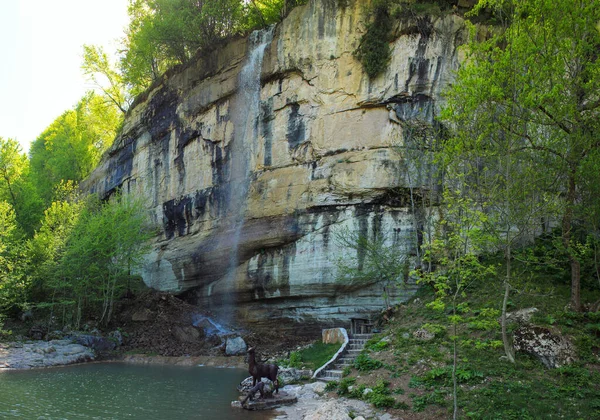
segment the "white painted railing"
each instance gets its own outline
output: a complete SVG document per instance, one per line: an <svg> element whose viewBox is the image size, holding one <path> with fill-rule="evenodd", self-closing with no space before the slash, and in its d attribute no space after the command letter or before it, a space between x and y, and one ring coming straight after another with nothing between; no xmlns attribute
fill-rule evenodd
<svg viewBox="0 0 600 420"><path fill-rule="evenodd" d="M325 370L336 362L339 357L345 350L349 342L349 339L347 331L345 328L339 328L344 336L344 341L340 348L332 358L326 363L315 371L311 379L316 379L321 372Z"/></svg>

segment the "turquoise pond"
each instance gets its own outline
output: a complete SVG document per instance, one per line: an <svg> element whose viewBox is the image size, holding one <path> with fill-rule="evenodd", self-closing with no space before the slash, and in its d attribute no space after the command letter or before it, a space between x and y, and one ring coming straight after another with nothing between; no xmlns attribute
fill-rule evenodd
<svg viewBox="0 0 600 420"><path fill-rule="evenodd" d="M244 369L139 365L119 363L95 363L58 368L22 371L0 371L0 418L49 419L211 419L217 420L238 419L266 419L273 416L268 413L251 412L232 408L229 404L239 396L236 386L248 375Z"/></svg>

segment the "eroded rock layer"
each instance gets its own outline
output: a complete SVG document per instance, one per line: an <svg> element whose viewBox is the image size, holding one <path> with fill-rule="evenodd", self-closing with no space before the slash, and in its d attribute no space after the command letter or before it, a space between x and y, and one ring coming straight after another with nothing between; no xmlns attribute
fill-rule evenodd
<svg viewBox="0 0 600 420"><path fill-rule="evenodd" d="M410 208L410 190L419 187L413 172L415 165L401 149L408 120L430 125L440 108L441 94L458 66L458 48L465 34L462 18L452 15L439 18L419 17L396 22L391 60L385 73L370 80L353 54L364 31L364 1L354 1L314 0L296 9L276 27L230 42L207 57L196 60L163 80L138 101L127 117L122 134L85 184L86 189L106 197L120 187L124 192L144 196L153 221L160 229L142 272L146 284L157 289L183 294L227 321L257 326L292 325L300 333L316 324L337 326L355 316L380 309L383 304L381 283L352 290L336 281L336 260L358 256L337 241L343 232L357 232L372 238L383 235L406 255L411 265L419 237L419 224ZM412 287L388 291L396 299L408 296Z"/></svg>

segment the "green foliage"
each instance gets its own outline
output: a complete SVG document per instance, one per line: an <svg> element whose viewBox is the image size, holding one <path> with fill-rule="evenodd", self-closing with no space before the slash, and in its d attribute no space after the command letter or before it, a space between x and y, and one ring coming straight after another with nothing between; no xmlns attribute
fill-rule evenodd
<svg viewBox="0 0 600 420"><path fill-rule="evenodd" d="M337 381L330 381L326 383L325 390L329 392L337 389L339 385L339 382Z"/></svg>
<svg viewBox="0 0 600 420"><path fill-rule="evenodd" d="M422 395L412 395L413 411L418 412L423 411L426 407L430 405L434 405L445 406L447 393L442 390L435 390L430 393L426 393Z"/></svg>
<svg viewBox="0 0 600 420"><path fill-rule="evenodd" d="M81 100L73 110L66 111L49 126L31 145L30 158L32 177L40 196L48 207L54 199L54 193L57 186L62 182L72 181L77 183L85 178L96 166L102 154L112 143L116 135L122 117L116 107L106 103L105 98L89 92Z"/></svg>
<svg viewBox="0 0 600 420"><path fill-rule="evenodd" d="M369 402L373 404L375 407L380 408L394 407L396 403L395 399L391 396L373 392L367 394Z"/></svg>
<svg viewBox="0 0 600 420"><path fill-rule="evenodd" d="M473 147L473 156L488 147L502 165L488 165L486 156L476 164L488 169L479 179L488 180L493 191L503 191L504 200L488 200L492 205L502 202L504 233L510 238L510 228L542 218L560 223L561 246L572 273L572 306L580 310L580 245L586 240L576 235L576 218L594 220L599 208L595 192L600 181L596 167L600 144L595 140L600 130L600 103L596 97L600 86L600 57L595 52L600 46L600 32L596 29L600 17L600 3L596 0L581 2L570 0L557 3L549 0L531 0L516 2L489 0L477 3L475 14L485 9L495 13L502 25L484 40L476 26L471 26L472 36L467 49L468 57L448 95L447 115L459 134L460 142ZM515 217L526 213L528 217Z"/></svg>
<svg viewBox="0 0 600 420"><path fill-rule="evenodd" d="M190 0L130 0L129 7L130 24L126 32L124 47L125 53L121 58L120 69L124 81L128 86L131 94L135 96L144 91L153 81L157 79L169 68L177 64L185 63L199 50L205 51L215 49L221 40L231 36L248 32L253 29L261 28L278 21L290 8L306 2L297 0L205 0L201 2Z"/></svg>
<svg viewBox="0 0 600 420"><path fill-rule="evenodd" d="M432 323L427 323L423 324L422 328L434 334L438 337L443 336L446 332L447 328L444 325Z"/></svg>
<svg viewBox="0 0 600 420"><path fill-rule="evenodd" d="M25 154L21 150L19 143L16 140L0 138L0 200L9 202L15 214L16 221L22 231L31 236L37 224L40 214L43 210L41 201L37 195L34 185L32 181L29 162Z"/></svg>
<svg viewBox="0 0 600 420"><path fill-rule="evenodd" d="M306 348L298 351L291 352L288 360L281 361L281 363L290 367L299 368L304 367L315 370L322 366L330 360L340 348L340 344L325 344L319 340Z"/></svg>
<svg viewBox="0 0 600 420"><path fill-rule="evenodd" d="M448 366L429 370L421 379L423 384L431 386L441 383L447 386L451 384L452 378L452 366ZM466 368L459 368L456 369L456 375L458 383L469 383L475 381L481 381L483 378L483 373L481 372Z"/></svg>
<svg viewBox="0 0 600 420"><path fill-rule="evenodd" d="M146 241L150 238L152 232L146 224L146 217L142 203L125 196L115 196L109 202L101 203L92 199L87 202L75 224L71 226L64 226L64 230L70 230L57 264L50 270L53 274L45 284L50 290L50 306L59 310L63 317L63 323L69 322L78 327L83 316L92 316L104 324L110 323L114 302L128 286L147 249ZM68 212L73 209L61 209Z"/></svg>
<svg viewBox="0 0 600 420"><path fill-rule="evenodd" d="M375 338L368 341L365 346L365 349L372 351L379 352L384 350L388 348L390 344L389 341L377 338Z"/></svg>
<svg viewBox="0 0 600 420"><path fill-rule="evenodd" d="M351 372L351 368L352 367L348 366L344 368L342 372L342 376L344 377L348 376Z"/></svg>
<svg viewBox="0 0 600 420"><path fill-rule="evenodd" d="M337 386L337 391L339 396L345 396L350 395L349 387L354 385L356 381L356 378L347 377L349 378L344 378L340 380Z"/></svg>
<svg viewBox="0 0 600 420"><path fill-rule="evenodd" d="M290 353L288 366L290 367L297 368L301 368L302 366L302 357L300 353L296 351Z"/></svg>
<svg viewBox="0 0 600 420"><path fill-rule="evenodd" d="M122 76L110 60L107 54L101 46L83 45L83 60L82 69L86 77L98 88L103 92L104 96L111 104L115 106L124 114L127 112L132 100Z"/></svg>
<svg viewBox="0 0 600 420"><path fill-rule="evenodd" d="M474 318L470 319L468 324L471 329L484 331L488 331L497 330L499 326L498 319L500 316L500 311L492 308L483 308Z"/></svg>
<svg viewBox="0 0 600 420"><path fill-rule="evenodd" d="M366 353L362 353L358 355L354 361L354 366L357 370L365 372L375 370L380 368L384 365L381 361L374 359L370 358Z"/></svg>
<svg viewBox="0 0 600 420"><path fill-rule="evenodd" d="M365 71L370 78L374 78L381 73L387 68L391 55L391 49L389 43L391 39L392 19L390 15L389 4L384 0L374 1L368 14L369 23L367 23L365 32L361 39L358 47L354 53L357 58L362 64Z"/></svg>
<svg viewBox="0 0 600 420"><path fill-rule="evenodd" d="M22 240L22 235L19 230L16 221L16 215L11 205L6 202L0 201L0 314L4 314L16 311L25 308L28 303L29 281L25 271L28 263Z"/></svg>

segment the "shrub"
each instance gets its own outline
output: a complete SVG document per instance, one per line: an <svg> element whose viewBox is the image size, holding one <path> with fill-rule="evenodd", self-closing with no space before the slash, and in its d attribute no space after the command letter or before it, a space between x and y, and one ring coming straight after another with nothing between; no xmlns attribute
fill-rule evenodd
<svg viewBox="0 0 600 420"><path fill-rule="evenodd" d="M366 371L370 371L378 369L383 366L383 362L370 358L366 353L362 353L354 360L354 366L357 370L365 372Z"/></svg>
<svg viewBox="0 0 600 420"><path fill-rule="evenodd" d="M301 368L302 366L302 357L300 353L296 351L290 353L289 361L288 366L289 364L289 367L297 368Z"/></svg>
<svg viewBox="0 0 600 420"><path fill-rule="evenodd" d="M349 387L355 384L356 378L343 378L339 383L337 387L338 391L338 395L343 396L351 395L350 394Z"/></svg>
<svg viewBox="0 0 600 420"><path fill-rule="evenodd" d="M372 342L370 341L366 344L365 348L372 351L378 352L384 350L388 348L390 343L388 341L380 340L376 340Z"/></svg>
<svg viewBox="0 0 600 420"><path fill-rule="evenodd" d="M367 395L368 401L378 408L393 407L396 403L394 398L390 394L392 393L389 389L389 382L381 380L378 380L377 384L372 388L372 392Z"/></svg>
<svg viewBox="0 0 600 420"><path fill-rule="evenodd" d="M361 38L360 43L354 54L362 64L369 77L373 78L385 70L391 57L391 50L389 44L392 25L392 21L389 10L389 6L386 2L380 0L373 4L371 13L372 21L367 25L365 34Z"/></svg>
<svg viewBox="0 0 600 420"><path fill-rule="evenodd" d="M325 390L328 391L333 391L337 389L339 384L339 382L337 381L331 381L326 383Z"/></svg>

